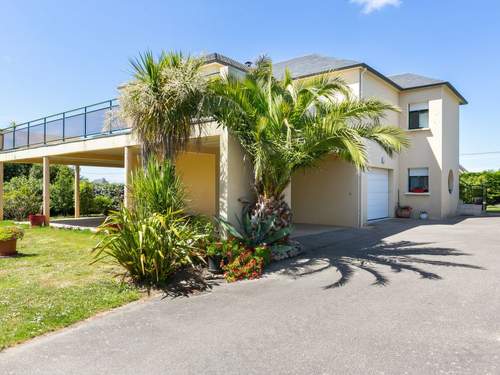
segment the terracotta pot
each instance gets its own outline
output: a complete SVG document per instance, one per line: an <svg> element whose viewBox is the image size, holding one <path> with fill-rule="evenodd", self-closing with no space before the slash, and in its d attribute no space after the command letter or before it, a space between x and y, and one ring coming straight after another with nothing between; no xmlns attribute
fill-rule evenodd
<svg viewBox="0 0 500 375"><path fill-rule="evenodd" d="M10 240L0 241L0 256L12 256L17 254L16 246L17 242L17 239L12 239Z"/></svg>
<svg viewBox="0 0 500 375"><path fill-rule="evenodd" d="M412 210L412 208L410 207L398 207L396 210L396 216L399 218L410 218Z"/></svg>
<svg viewBox="0 0 500 375"><path fill-rule="evenodd" d="M30 222L31 226L43 226L45 223L45 215L39 214L30 214L28 217L28 218Z"/></svg>

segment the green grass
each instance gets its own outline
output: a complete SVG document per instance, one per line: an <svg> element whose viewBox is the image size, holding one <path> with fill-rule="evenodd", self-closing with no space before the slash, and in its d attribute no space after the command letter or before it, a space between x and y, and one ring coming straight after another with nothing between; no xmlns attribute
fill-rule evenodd
<svg viewBox="0 0 500 375"><path fill-rule="evenodd" d="M22 255L14 258L0 258L0 350L38 335L61 328L94 315L99 312L113 308L141 298L140 290L123 283L115 276L120 270L113 265L101 262L90 265L93 259L90 251L97 241L94 234L84 231L73 231L48 228L27 228L24 239L18 242L18 251ZM12 224L2 221L0 225Z"/></svg>
<svg viewBox="0 0 500 375"><path fill-rule="evenodd" d="M487 212L500 213L500 207L498 206L489 205L486 210Z"/></svg>

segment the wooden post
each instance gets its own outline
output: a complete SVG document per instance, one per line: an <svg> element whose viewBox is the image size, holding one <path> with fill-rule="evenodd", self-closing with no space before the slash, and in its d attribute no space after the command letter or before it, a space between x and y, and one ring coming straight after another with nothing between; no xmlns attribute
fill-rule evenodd
<svg viewBox="0 0 500 375"><path fill-rule="evenodd" d="M74 173L75 173L74 180L74 217L79 219L80 215L80 166L75 164L75 168Z"/></svg>
<svg viewBox="0 0 500 375"><path fill-rule="evenodd" d="M50 168L49 159L46 155L43 158L43 215L45 215L45 225L49 225L50 221Z"/></svg>
<svg viewBox="0 0 500 375"><path fill-rule="evenodd" d="M4 183L4 166L3 162L0 162L0 220L3 220L4 216L4 209L3 211L4 203L3 185Z"/></svg>

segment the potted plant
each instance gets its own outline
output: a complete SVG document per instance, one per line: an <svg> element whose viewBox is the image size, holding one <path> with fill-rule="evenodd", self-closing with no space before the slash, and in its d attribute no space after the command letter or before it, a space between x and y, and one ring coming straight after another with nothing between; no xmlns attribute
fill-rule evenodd
<svg viewBox="0 0 500 375"><path fill-rule="evenodd" d="M45 215L41 214L30 214L28 217L29 221L31 226L41 226L45 225Z"/></svg>
<svg viewBox="0 0 500 375"><path fill-rule="evenodd" d="M408 206L399 206L399 204L396 210L396 216L399 218L409 218L411 217L412 207Z"/></svg>
<svg viewBox="0 0 500 375"><path fill-rule="evenodd" d="M232 240L223 240L209 243L206 248L207 261L208 265L208 270L213 273L222 273L222 265L224 261L228 258L232 259L234 257L238 255L242 252L242 247L238 241Z"/></svg>
<svg viewBox="0 0 500 375"><path fill-rule="evenodd" d="M12 256L17 254L16 246L18 239L22 239L24 235L24 231L22 228L14 226L10 226L6 227L0 227L0 256Z"/></svg>

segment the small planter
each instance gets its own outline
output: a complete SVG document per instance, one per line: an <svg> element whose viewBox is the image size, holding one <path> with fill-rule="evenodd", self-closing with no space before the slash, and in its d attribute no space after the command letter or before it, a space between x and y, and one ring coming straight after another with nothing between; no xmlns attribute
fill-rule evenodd
<svg viewBox="0 0 500 375"><path fill-rule="evenodd" d="M0 241L0 256L13 256L17 254L16 245L17 247L17 239L10 239L8 240Z"/></svg>
<svg viewBox="0 0 500 375"><path fill-rule="evenodd" d="M412 208L408 206L403 206L405 207L398 207L396 210L396 216L399 218L410 218L411 216Z"/></svg>
<svg viewBox="0 0 500 375"><path fill-rule="evenodd" d="M423 212L420 212L419 218L422 220L427 220L429 217L428 213L425 211L421 211Z"/></svg>
<svg viewBox="0 0 500 375"><path fill-rule="evenodd" d="M45 225L45 215L39 214L30 214L28 217L31 226L41 226Z"/></svg>
<svg viewBox="0 0 500 375"><path fill-rule="evenodd" d="M220 256L209 256L207 257L208 263L208 270L213 273L218 273L216 274L222 273L223 269L222 271L221 265L222 257Z"/></svg>

